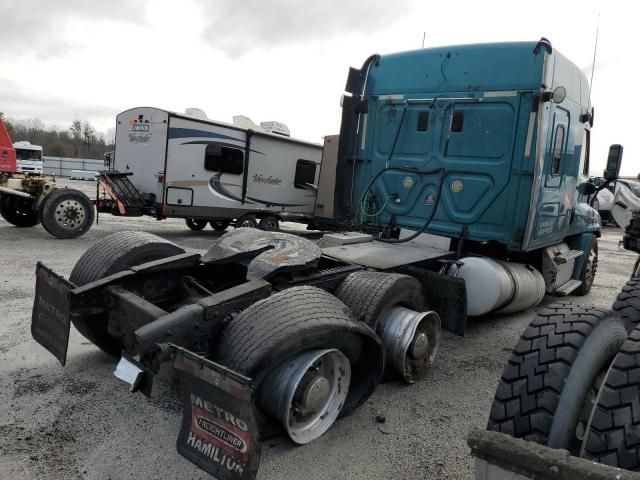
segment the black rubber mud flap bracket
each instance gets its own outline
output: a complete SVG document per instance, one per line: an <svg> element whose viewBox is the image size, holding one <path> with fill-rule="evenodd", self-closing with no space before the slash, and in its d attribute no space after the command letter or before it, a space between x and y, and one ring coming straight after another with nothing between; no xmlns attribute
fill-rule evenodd
<svg viewBox="0 0 640 480"><path fill-rule="evenodd" d="M32 317L31 329L32 337L55 356L64 367L66 361L70 327L70 305L69 294L74 285L55 273L39 261L36 267L36 286Z"/></svg>
<svg viewBox="0 0 640 480"><path fill-rule="evenodd" d="M259 432L253 405L254 387L250 379L224 367L179 347L173 346L176 351L174 366L179 372L181 380L183 399L183 422L177 442L177 449L179 453L219 480L255 479L259 465L261 449Z"/></svg>

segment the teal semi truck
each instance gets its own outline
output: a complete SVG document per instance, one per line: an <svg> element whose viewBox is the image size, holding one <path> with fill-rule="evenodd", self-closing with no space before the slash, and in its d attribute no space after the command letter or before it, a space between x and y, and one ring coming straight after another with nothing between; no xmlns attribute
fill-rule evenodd
<svg viewBox="0 0 640 480"><path fill-rule="evenodd" d="M457 46L370 57L361 69L350 70L343 105L341 135L326 139L319 182L315 223L337 229L317 242L284 233L241 228L225 233L202 256L144 232L119 232L97 241L77 262L68 280L38 263L32 326L33 337L65 364L71 324L99 348L121 358L115 374L136 389L150 395L153 377L163 362L172 362L182 381L184 416L177 444L179 452L218 478L254 478L259 462L261 438L284 432L294 443L305 444L319 437L338 419L364 403L384 377L412 383L424 378L437 355L441 326L463 336L468 317L527 309L539 303L544 295L587 294L596 272L600 218L588 202L597 189L586 180L589 168L589 138L593 117L587 81L580 70L543 40L536 42ZM622 148L613 146L604 177L611 181L619 170Z"/></svg>

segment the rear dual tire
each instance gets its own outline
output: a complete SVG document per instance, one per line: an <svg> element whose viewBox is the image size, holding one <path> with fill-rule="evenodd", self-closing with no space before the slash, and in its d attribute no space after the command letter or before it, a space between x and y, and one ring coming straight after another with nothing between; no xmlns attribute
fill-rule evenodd
<svg viewBox="0 0 640 480"><path fill-rule="evenodd" d="M82 286L134 266L148 262L184 253L182 248L155 235L144 232L121 231L110 235L93 244L77 261L71 273L69 280L77 286ZM78 331L99 348L110 355L119 356L123 347L121 338L111 334L108 329L108 314L102 313L88 319L75 317L71 320Z"/></svg>
<svg viewBox="0 0 640 480"><path fill-rule="evenodd" d="M334 296L315 287L304 286L290 288L253 304L241 312L222 333L216 358L217 362L254 379L258 385L257 399L273 396L265 393L270 384L266 379L284 365L309 351L318 350L336 350L347 358L350 366L351 380L344 403L334 417L346 415L362 404L373 392L381 380L383 368L383 352L380 340L371 329L361 322L354 320L348 308ZM270 404L262 410L272 410Z"/></svg>

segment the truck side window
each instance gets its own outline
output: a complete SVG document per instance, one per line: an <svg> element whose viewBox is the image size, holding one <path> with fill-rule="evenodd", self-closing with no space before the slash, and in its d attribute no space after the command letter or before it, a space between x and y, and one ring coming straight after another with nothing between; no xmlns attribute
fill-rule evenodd
<svg viewBox="0 0 640 480"><path fill-rule="evenodd" d="M421 132L426 131L428 130L429 112L427 111L419 111L418 114L417 122L417 126L416 130Z"/></svg>
<svg viewBox="0 0 640 480"><path fill-rule="evenodd" d="M551 170L551 175L557 175L560 170L561 161L563 148L565 132L565 127L562 125L558 125L556 129L553 152Z"/></svg>
<svg viewBox="0 0 640 480"><path fill-rule="evenodd" d="M453 132L460 132L463 130L464 116L464 112L460 111L455 111L452 113L451 130Z"/></svg>
<svg viewBox="0 0 640 480"><path fill-rule="evenodd" d="M205 151L204 166L205 170L231 174L239 174L243 173L244 154L242 150L234 148L223 146L216 144L210 144L206 146Z"/></svg>
<svg viewBox="0 0 640 480"><path fill-rule="evenodd" d="M582 173L585 177L589 175L590 151L590 130L585 130L585 141L583 147L585 149L583 169Z"/></svg>
<svg viewBox="0 0 640 480"><path fill-rule="evenodd" d="M296 165L294 184L297 188L304 188L303 185L308 184L314 185L315 181L316 167L317 167L315 162L303 159L298 159Z"/></svg>

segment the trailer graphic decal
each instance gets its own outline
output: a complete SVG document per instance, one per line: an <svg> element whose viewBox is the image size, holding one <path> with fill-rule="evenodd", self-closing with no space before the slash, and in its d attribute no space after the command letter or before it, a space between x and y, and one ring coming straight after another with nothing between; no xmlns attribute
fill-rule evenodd
<svg viewBox="0 0 640 480"><path fill-rule="evenodd" d="M224 147L238 148L238 145L230 143L211 141L205 141L201 140L199 141L189 141L180 143L180 145L218 145ZM254 149L250 149L250 152L255 153L262 155L266 155L262 152ZM236 140L239 141L241 140Z"/></svg>
<svg viewBox="0 0 640 480"><path fill-rule="evenodd" d="M242 203L242 199L227 190L223 185L221 181L221 173L218 173L209 179L209 184L212 190L216 193L224 198L232 200L237 202ZM229 184L227 182L225 185L240 187L240 185ZM245 200L245 203L254 203L250 202Z"/></svg>
<svg viewBox="0 0 640 480"><path fill-rule="evenodd" d="M183 393L183 417L182 426L177 442L177 450L184 456L220 480L242 480L255 478L260 458L260 448L258 427L255 419L252 402L253 390L250 380L194 354L181 349L177 352L174 367L179 370Z"/></svg>
<svg viewBox="0 0 640 480"><path fill-rule="evenodd" d="M258 183L260 183L272 185L279 185L282 183L282 179L275 177L269 176L267 177L262 174L254 174L253 177L253 182Z"/></svg>
<svg viewBox="0 0 640 480"><path fill-rule="evenodd" d="M215 138L231 140L244 142L244 139L236 138L231 136L213 132L195 129L172 127L168 129L168 139L187 138L201 137L208 138Z"/></svg>
<svg viewBox="0 0 640 480"><path fill-rule="evenodd" d="M238 185L221 182L221 172L210 178L209 185L212 191L222 197L227 199L242 203L242 199L227 190L224 185L240 187ZM258 203L262 204L268 207L272 206L287 207L295 207L304 206L304 204L291 204L267 201L262 199L258 199L250 196L247 196L244 202L249 204ZM278 178L273 180L279 180Z"/></svg>

